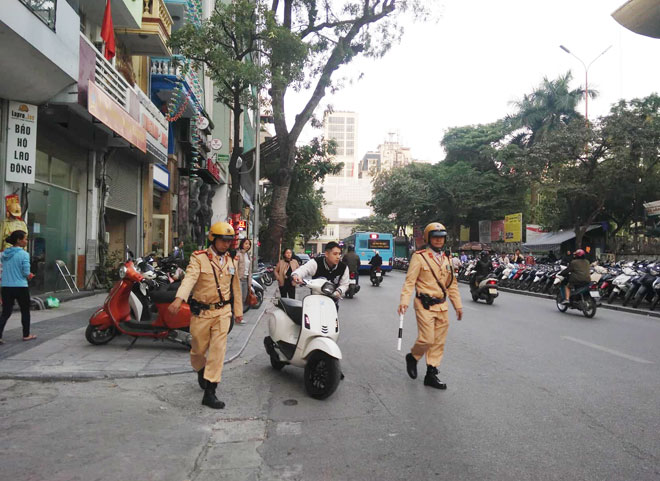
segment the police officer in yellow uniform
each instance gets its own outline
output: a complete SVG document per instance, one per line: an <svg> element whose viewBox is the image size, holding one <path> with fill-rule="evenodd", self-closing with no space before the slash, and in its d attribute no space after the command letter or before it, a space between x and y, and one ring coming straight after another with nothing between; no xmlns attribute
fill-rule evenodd
<svg viewBox="0 0 660 481"><path fill-rule="evenodd" d="M406 312L414 289L416 293L414 303L418 329L418 337L410 352L406 356L407 373L414 380L417 376L417 362L426 354L427 369L424 385L439 389L446 389L446 384L438 379L438 367L442 360L449 322L447 299L448 297L456 311L458 320L462 319L463 313L460 295L450 259L441 251L445 244L447 233L445 226L436 222L426 226L423 236L428 248L413 253L401 294L398 312L401 316Z"/></svg>
<svg viewBox="0 0 660 481"><path fill-rule="evenodd" d="M198 374L198 381L204 392L202 404L215 409L222 409L226 405L216 397L216 387L221 378L224 361L228 332L230 327L232 312L231 300L233 299L233 312L237 322L242 321L243 315L242 297L239 278L236 271L236 263L229 253L229 249L234 239L235 231L229 223L219 222L212 225L209 232L210 247L206 250L197 251L192 254L184 278L173 302L168 309L173 315L178 312L182 303L187 300L191 292L193 298L190 304L192 314L190 326L190 332L192 336L191 365Z"/></svg>

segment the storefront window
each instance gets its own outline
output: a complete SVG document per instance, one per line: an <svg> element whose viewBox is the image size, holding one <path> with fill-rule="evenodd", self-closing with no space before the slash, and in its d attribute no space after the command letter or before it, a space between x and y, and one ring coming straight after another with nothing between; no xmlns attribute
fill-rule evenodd
<svg viewBox="0 0 660 481"><path fill-rule="evenodd" d="M36 171L35 173L36 179L45 182L49 182L49 159L47 154L38 150L36 153Z"/></svg>
<svg viewBox="0 0 660 481"><path fill-rule="evenodd" d="M61 160L51 156L50 172L51 176L50 181L52 184L70 189L71 180L70 179L70 172L71 168L69 164Z"/></svg>
<svg viewBox="0 0 660 481"><path fill-rule="evenodd" d="M30 187L29 192L30 211L28 216L29 248L32 258L32 271L35 275L33 290L37 293L63 289L65 285L55 265L55 260L63 260L71 271L75 273L77 194L69 191L37 182Z"/></svg>

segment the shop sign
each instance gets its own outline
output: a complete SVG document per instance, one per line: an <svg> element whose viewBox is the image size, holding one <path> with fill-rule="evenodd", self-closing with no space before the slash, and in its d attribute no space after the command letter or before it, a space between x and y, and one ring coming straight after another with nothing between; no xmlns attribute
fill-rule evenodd
<svg viewBox="0 0 660 481"><path fill-rule="evenodd" d="M219 182L221 181L220 172L216 164L209 158L207 158L207 169L212 176Z"/></svg>
<svg viewBox="0 0 660 481"><path fill-rule="evenodd" d="M170 172L164 167L157 164L153 166L153 180L154 186L160 190L167 191L169 190Z"/></svg>
<svg viewBox="0 0 660 481"><path fill-rule="evenodd" d="M146 130L109 96L93 83L93 81L89 81L88 106L88 112L102 122L119 135L143 152L147 151Z"/></svg>
<svg viewBox="0 0 660 481"><path fill-rule="evenodd" d="M168 146L168 123L160 113L155 114L150 107L157 112L156 108L146 96L140 96L140 123L146 133L146 151L162 163L167 164Z"/></svg>
<svg viewBox="0 0 660 481"><path fill-rule="evenodd" d="M222 147L222 143L221 139L215 138L214 137L211 141L211 146L212 150L220 150Z"/></svg>
<svg viewBox="0 0 660 481"><path fill-rule="evenodd" d="M7 143L6 181L13 182L33 184L35 180L36 158L36 143L38 106L11 101L9 101L9 113Z"/></svg>
<svg viewBox="0 0 660 481"><path fill-rule="evenodd" d="M660 201L653 201L655 202L645 203L644 205L646 212L647 216L660 216Z"/></svg>
<svg viewBox="0 0 660 481"><path fill-rule="evenodd" d="M530 224L526 224L526 242L529 243L535 241L548 232L542 229L540 225Z"/></svg>
<svg viewBox="0 0 660 481"><path fill-rule="evenodd" d="M505 235L504 242L509 243L522 242L522 213L516 213L518 214L507 215L504 222L505 228Z"/></svg>
<svg viewBox="0 0 660 481"><path fill-rule="evenodd" d="M488 244L491 240L491 221L487 220L485 221L479 221L479 242L483 244Z"/></svg>

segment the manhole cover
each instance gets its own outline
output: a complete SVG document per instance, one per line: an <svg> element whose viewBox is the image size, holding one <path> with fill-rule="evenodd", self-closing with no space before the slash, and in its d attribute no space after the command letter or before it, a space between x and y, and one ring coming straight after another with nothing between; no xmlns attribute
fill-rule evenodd
<svg viewBox="0 0 660 481"><path fill-rule="evenodd" d="M290 399L283 401L283 404L287 406L294 406L298 404L298 401L294 399Z"/></svg>

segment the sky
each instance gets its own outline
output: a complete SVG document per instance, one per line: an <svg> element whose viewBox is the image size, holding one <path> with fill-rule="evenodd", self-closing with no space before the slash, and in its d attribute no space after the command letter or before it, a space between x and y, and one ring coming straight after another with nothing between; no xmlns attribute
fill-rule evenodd
<svg viewBox="0 0 660 481"><path fill-rule="evenodd" d="M436 162L445 158L440 142L445 131L451 127L492 122L513 111L512 102L531 92L546 77L553 79L569 70L573 72L573 87L584 86L585 70L579 61L559 48L562 44L588 64L611 45L611 49L593 63L589 70L589 89L596 89L600 96L589 101L589 119L608 114L611 104L622 98L629 99L660 91L660 40L634 34L617 23L610 15L627 0L498 0L427 0L435 3L442 15L437 22L420 24L404 18L403 24L406 31L402 40L380 60L358 59L338 71L339 75L356 79L361 72L364 76L336 93L325 97L317 111L319 117L329 103L336 110L356 111L359 115L358 159L384 141L389 132L397 132L402 143L410 148L414 159ZM305 92L295 94L288 93L288 118L300 110L309 95ZM302 142L322 133L308 126L301 137ZM577 107L584 113L584 102Z"/></svg>

